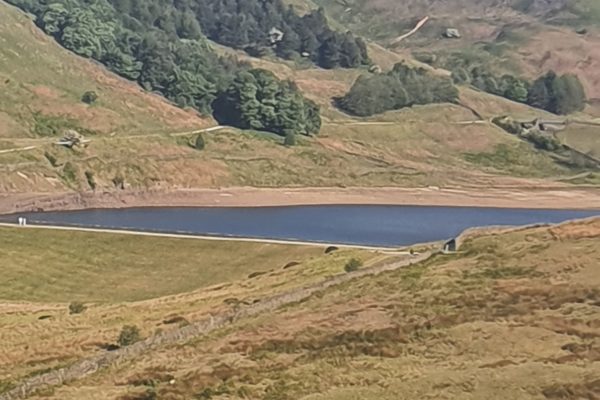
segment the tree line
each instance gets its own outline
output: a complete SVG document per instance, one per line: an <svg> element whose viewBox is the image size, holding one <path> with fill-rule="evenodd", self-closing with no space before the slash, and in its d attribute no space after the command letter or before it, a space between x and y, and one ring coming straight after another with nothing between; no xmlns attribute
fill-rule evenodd
<svg viewBox="0 0 600 400"><path fill-rule="evenodd" d="M455 68L452 73L452 77L455 83L464 84L470 84L486 92L507 98L514 101L527 104L557 114L564 115L584 110L586 101L586 94L583 86L577 75L569 74L557 75L554 71L550 71L532 82L509 74L505 74L499 77L490 71L480 66L476 66L469 69L462 67Z"/></svg>
<svg viewBox="0 0 600 400"><path fill-rule="evenodd" d="M286 6L282 0L108 0L120 14L127 16L128 25L143 24L150 27L158 27L169 35L187 39L197 39L203 35L216 42L237 49L245 50L254 55L267 54L271 49L279 56L287 59L306 58L325 68L349 68L369 64L369 59L366 44L361 38L354 37L350 32L344 33L336 32L330 28L323 9L314 10L303 16L299 16L292 6Z"/></svg>
<svg viewBox="0 0 600 400"><path fill-rule="evenodd" d="M448 102L453 103L458 100L459 93L450 78L434 75L422 68L413 68L403 63L398 63L387 74L378 73L360 76L346 95L336 100L338 107L351 114L358 116L369 116L391 110L395 110L416 105Z"/></svg>
<svg viewBox="0 0 600 400"><path fill-rule="evenodd" d="M187 9L186 13L193 13L199 22L208 38L224 45L238 49L243 49L254 55L261 55L271 49L279 56L286 59L296 59L303 57L311 60L323 68L351 68L370 64L366 43L349 32L344 33L336 32L330 28L323 9L314 10L300 17L291 6L287 6L280 0L180 0L176 3L180 11ZM135 0L117 0L128 2Z"/></svg>
<svg viewBox="0 0 600 400"><path fill-rule="evenodd" d="M213 35L223 27L223 37L218 40L228 45L239 34L262 44L271 40L265 32L272 26L282 26L283 36L277 47L283 52L293 35L286 37L287 21L290 26L301 21L315 20L311 33L322 40L314 57L331 67L352 66L344 53L327 52L325 42L334 37L342 41L339 48L344 50L343 39L352 37L331 32L322 13L318 12L302 17L297 16L292 9L283 7L280 0L213 1L207 0L8 0L13 4L35 15L37 25L66 48L82 56L97 60L116 73L128 79L136 81L147 90L158 92L182 107L192 107L205 114L214 113L243 128L267 129L280 134L291 131L300 134L317 133L320 126L319 107L304 98L296 86L288 82L280 82L273 74L249 72L250 66L232 57L220 57L213 50L203 32ZM268 94L252 97L240 88L240 83L255 75L261 76L252 83L260 93ZM286 116L278 119L267 117L271 106ZM367 52L362 52L361 41L353 41L361 55L356 62L363 63ZM256 102L260 103L262 112L255 115L249 110L256 106ZM292 113L299 116L308 116L306 122L290 117ZM243 23L232 23L236 19L248 19ZM235 26L245 32L233 32ZM232 107L225 111L219 107ZM300 52L306 47L297 47ZM235 91L240 92L236 100Z"/></svg>

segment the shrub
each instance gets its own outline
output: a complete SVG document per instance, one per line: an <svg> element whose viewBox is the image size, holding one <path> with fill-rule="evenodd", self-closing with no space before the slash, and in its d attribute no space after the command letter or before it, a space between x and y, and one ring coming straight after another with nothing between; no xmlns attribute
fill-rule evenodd
<svg viewBox="0 0 600 400"><path fill-rule="evenodd" d="M285 136L284 142L284 146L288 147L295 146L296 144L296 137L294 133L292 132L288 132Z"/></svg>
<svg viewBox="0 0 600 400"><path fill-rule="evenodd" d="M69 313L72 314L79 314L83 313L86 309L86 307L83 303L79 302L73 302L69 304Z"/></svg>
<svg viewBox="0 0 600 400"><path fill-rule="evenodd" d="M11 390L17 386L13 383L14 382L8 381L0 380L0 394L2 394Z"/></svg>
<svg viewBox="0 0 600 400"><path fill-rule="evenodd" d="M96 92L94 91L88 91L83 94L82 99L83 102L90 105L96 102L98 98L98 96Z"/></svg>
<svg viewBox="0 0 600 400"><path fill-rule="evenodd" d="M434 65L437 60L437 56L435 54L427 52L416 52L412 54L414 58L419 61L430 65Z"/></svg>
<svg viewBox="0 0 600 400"><path fill-rule="evenodd" d="M119 397L118 400L154 400L158 399L158 394L155 388L153 387L148 387L144 392L140 393L133 394L129 394Z"/></svg>
<svg viewBox="0 0 600 400"><path fill-rule="evenodd" d="M335 246L330 246L325 249L325 254L329 254L334 252L338 250L339 250L339 248Z"/></svg>
<svg viewBox="0 0 600 400"><path fill-rule="evenodd" d="M158 399L158 395L156 389L153 387L151 387L146 389L145 393L142 393L139 398L141 400L154 400Z"/></svg>
<svg viewBox="0 0 600 400"><path fill-rule="evenodd" d="M471 77L469 72L464 68L460 67L458 67L452 71L451 77L454 83L459 84L463 84L468 83L471 81Z"/></svg>
<svg viewBox="0 0 600 400"><path fill-rule="evenodd" d="M200 133L195 139L193 147L198 150L203 150L205 147L205 142L204 138Z"/></svg>
<svg viewBox="0 0 600 400"><path fill-rule="evenodd" d="M359 268L363 266L363 262L360 260L355 258L351 258L346 264L344 268L345 272L352 272L358 270Z"/></svg>
<svg viewBox="0 0 600 400"><path fill-rule="evenodd" d="M169 325L170 324L189 325L189 321L185 318L181 316L175 315L177 316L173 316L164 320L163 319L163 324Z"/></svg>
<svg viewBox="0 0 600 400"><path fill-rule="evenodd" d="M225 382L220 383L217 387L209 387L205 388L199 393L194 398L201 399L211 399L216 396L227 395L231 394L232 391L227 382L223 381Z"/></svg>
<svg viewBox="0 0 600 400"><path fill-rule="evenodd" d="M527 140L534 144L535 147L542 150L552 151L556 151L562 149L562 145L560 141L555 137L551 135L545 134L538 131L531 131L524 136Z"/></svg>
<svg viewBox="0 0 600 400"><path fill-rule="evenodd" d="M115 176L112 181L114 185L117 189L124 189L125 187L125 178L121 175L119 174Z"/></svg>
<svg viewBox="0 0 600 400"><path fill-rule="evenodd" d="M283 268L283 269L287 269L300 265L300 263L296 261L294 261L287 263Z"/></svg>
<svg viewBox="0 0 600 400"><path fill-rule="evenodd" d="M34 124L33 130L36 135L46 137L57 136L63 134L65 130L72 129L78 130L80 129L76 121L66 116L47 115L37 112L33 115L35 126Z"/></svg>
<svg viewBox="0 0 600 400"><path fill-rule="evenodd" d="M58 161L56 157L52 154L46 151L44 154L45 158L49 161L52 166L52 167L56 167L58 165Z"/></svg>
<svg viewBox="0 0 600 400"><path fill-rule="evenodd" d="M128 346L133 344L141 340L141 336L140 333L139 328L133 325L124 325L120 333L117 341L120 346Z"/></svg>
<svg viewBox="0 0 600 400"><path fill-rule="evenodd" d="M63 177L66 181L71 182L75 182L77 179L77 168L70 162L66 162L63 168Z"/></svg>
<svg viewBox="0 0 600 400"><path fill-rule="evenodd" d="M516 0L512 2L511 7L516 10L522 12L528 12L533 5L534 4L534 0Z"/></svg>
<svg viewBox="0 0 600 400"><path fill-rule="evenodd" d="M515 135L519 135L523 133L523 129L520 123L510 117L506 116L499 116L501 117L496 117L492 119L492 123L510 133Z"/></svg>
<svg viewBox="0 0 600 400"><path fill-rule="evenodd" d="M96 189L96 184L94 174L92 171L85 171L85 173L86 179L91 189L94 190Z"/></svg>

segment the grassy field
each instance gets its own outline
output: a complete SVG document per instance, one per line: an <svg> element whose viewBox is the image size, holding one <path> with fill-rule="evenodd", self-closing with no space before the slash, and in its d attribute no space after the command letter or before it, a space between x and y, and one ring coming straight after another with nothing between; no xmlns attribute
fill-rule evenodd
<svg viewBox="0 0 600 400"><path fill-rule="evenodd" d="M240 302L263 297L298 286L321 280L330 275L342 273L345 263L351 258L359 258L368 266L390 260L395 256L359 250L340 250L331 254L324 254L324 247L212 241L134 236L115 234L53 231L37 229L0 228L0 263L3 269L0 281L0 340L3 349L0 355L0 392L4 383L68 364L76 359L102 352L107 344L114 343L122 326L126 324L137 324L145 337L161 330L175 329L185 323L234 307ZM83 314L69 315L68 303L81 300L88 308Z"/></svg>
<svg viewBox="0 0 600 400"><path fill-rule="evenodd" d="M0 299L14 301L59 302L79 301L116 303L126 301L137 301L192 291L200 288L242 279L253 273L263 272L282 267L292 261L303 262L322 253L322 249L318 247L249 243L230 241L211 241L154 237L140 237L120 234L33 230L21 230L14 228L0 228L2 275L0 282Z"/></svg>
<svg viewBox="0 0 600 400"><path fill-rule="evenodd" d="M162 399L196 398L201 399L406 399L423 398L474 399L531 399L592 398L597 393L600 364L598 357L600 282L596 267L600 261L600 219L557 226L474 234L466 238L459 254L436 257L418 265L379 276L357 279L270 314L241 321L231 327L188 343L154 351L134 361L115 366L82 381L48 392L37 398L69 400L82 398L132 400L154 392ZM171 299L186 308L190 299ZM152 321L139 321L146 330Z"/></svg>
<svg viewBox="0 0 600 400"><path fill-rule="evenodd" d="M4 2L0 2L0 92L0 137L33 137L36 129L46 125L87 129L101 133L139 133L186 130L200 127L211 122L169 104L160 97L143 92L136 84L116 77L97 64L77 56L62 48L52 39L36 28L28 16ZM81 102L82 94L92 89L98 93L99 99L92 107Z"/></svg>

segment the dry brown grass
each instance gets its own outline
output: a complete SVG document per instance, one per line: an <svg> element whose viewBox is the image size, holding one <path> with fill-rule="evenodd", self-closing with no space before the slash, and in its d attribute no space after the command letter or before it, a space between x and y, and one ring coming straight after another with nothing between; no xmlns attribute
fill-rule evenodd
<svg viewBox="0 0 600 400"><path fill-rule="evenodd" d="M600 35L595 31L588 35L578 35L571 28L546 28L529 39L526 46L520 52L525 57L520 58L522 69L532 77L536 77L549 70L553 70L560 73L576 73L581 79L589 98L600 98Z"/></svg>
<svg viewBox="0 0 600 400"><path fill-rule="evenodd" d="M77 359L106 351L107 346L114 344L122 325L138 325L145 337L160 330L168 331L213 314L251 303L257 299L306 284L312 283L341 272L348 259L359 256L368 266L389 259L389 255L356 250L342 250L326 255L320 246L296 246L142 237L126 237L122 235L75 232L50 232L34 229L27 233L5 228L0 231L3 245L0 256L4 270L0 300L0 341L2 345L0 356L0 382L14 382L22 378L67 365ZM86 303L87 310L81 314L69 315L68 303L76 300ZM36 244L36 251L31 251L32 243Z"/></svg>
<svg viewBox="0 0 600 400"><path fill-rule="evenodd" d="M467 51L483 43L499 46L489 52L482 51L484 57L492 57L494 66L514 73L519 72L531 78L537 77L551 69L561 73L576 73L581 77L590 98L600 98L600 78L598 65L600 61L600 32L598 28L599 17L596 2L582 0L557 1L549 3L535 2L527 13L518 8L526 2L483 0L456 0L449 2L429 0L353 0L347 1L321 0L316 3L325 8L334 21L348 29L384 44L388 44L395 38L411 29L417 21L426 16L430 18L427 24L416 34L401 43L395 50L408 55L410 51L445 52L454 50ZM440 35L448 27L457 27L463 37L459 40L443 40ZM294 4L302 4L302 8L314 8L314 1L288 0ZM567 11L552 13L553 7L566 5ZM581 27L587 27L587 33L581 36L574 31ZM567 10L578 9L579 18ZM497 39L502 33L507 34L504 39Z"/></svg>
<svg viewBox="0 0 600 400"><path fill-rule="evenodd" d="M352 119L336 111L326 111L332 120L325 123L318 138L299 138L299 145L292 148L283 147L281 138L270 134L224 130L205 134L206 150L197 152L186 144L190 138L159 135L139 137L95 138L87 149L72 151L49 144L34 143L38 148L24 152L0 154L0 192L53 192L69 190L91 190L84 173L91 170L98 189L115 189L114 178L121 175L129 188L190 188L240 186L274 187L309 186L396 186L501 185L505 184L531 186L538 183L531 178L570 176L573 172L554 163L549 155L536 150L487 122L469 124L475 117L467 108L453 105L430 105L386 113L373 118ZM463 101L490 117L495 109L525 116L527 108L489 96L464 90ZM308 70L301 73L302 84L316 92L325 72ZM76 167L76 180L66 180L62 168L68 161ZM56 159L56 167L50 164L47 153ZM330 76L342 85L345 78ZM23 140L18 146L31 145ZM498 146L508 150L499 153Z"/></svg>
<svg viewBox="0 0 600 400"><path fill-rule="evenodd" d="M187 344L157 351L131 363L113 368L80 382L57 390L47 398L71 399L86 398L116 398L143 392L150 378L154 378L156 389L162 399L198 398L305 399L390 399L424 397L440 398L543 399L588 397L596 392L600 373L600 313L598 309L600 302L596 268L600 263L600 220L596 219L550 228L533 228L472 235L466 240L461 254L438 257L423 264L380 276L356 280L270 315L239 322L237 326ZM169 385L165 377L176 381Z"/></svg>
<svg viewBox="0 0 600 400"><path fill-rule="evenodd" d="M583 153L587 154L600 160L600 126L589 126L572 124L565 131L561 131L557 135L565 144Z"/></svg>

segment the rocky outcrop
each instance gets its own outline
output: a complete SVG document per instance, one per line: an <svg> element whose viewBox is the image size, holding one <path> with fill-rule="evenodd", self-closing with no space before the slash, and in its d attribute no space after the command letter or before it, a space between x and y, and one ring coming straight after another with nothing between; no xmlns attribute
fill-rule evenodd
<svg viewBox="0 0 600 400"><path fill-rule="evenodd" d="M450 39L459 39L462 37L460 32L458 29L454 28L448 28L443 34L444 37Z"/></svg>

